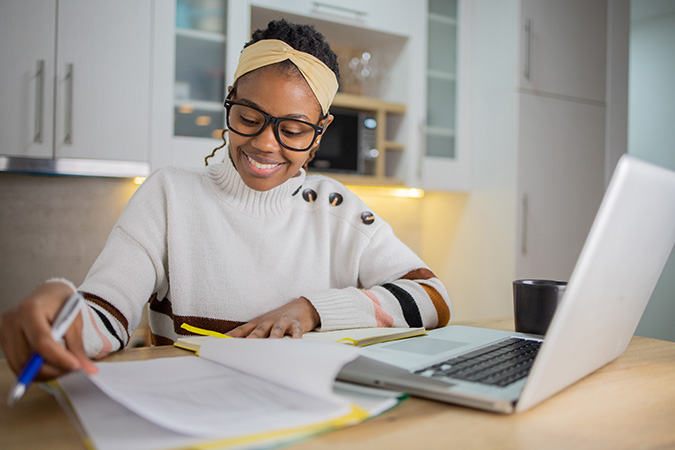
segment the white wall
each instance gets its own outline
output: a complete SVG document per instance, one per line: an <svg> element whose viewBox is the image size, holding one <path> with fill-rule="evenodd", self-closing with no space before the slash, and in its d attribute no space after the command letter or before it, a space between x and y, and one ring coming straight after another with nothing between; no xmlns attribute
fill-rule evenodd
<svg viewBox="0 0 675 450"><path fill-rule="evenodd" d="M628 141L629 153L638 157L675 170L675 0L632 0L631 5L631 23L629 77L629 102ZM675 341L675 251L669 260L636 332L639 335Z"/></svg>

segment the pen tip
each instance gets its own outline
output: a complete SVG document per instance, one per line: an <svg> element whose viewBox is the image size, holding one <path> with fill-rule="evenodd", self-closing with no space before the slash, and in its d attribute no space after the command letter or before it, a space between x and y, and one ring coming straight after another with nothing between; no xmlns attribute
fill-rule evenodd
<svg viewBox="0 0 675 450"><path fill-rule="evenodd" d="M10 392L8 398L7 403L9 407L13 407L19 400L23 395L25 393L26 387L24 384L18 382Z"/></svg>

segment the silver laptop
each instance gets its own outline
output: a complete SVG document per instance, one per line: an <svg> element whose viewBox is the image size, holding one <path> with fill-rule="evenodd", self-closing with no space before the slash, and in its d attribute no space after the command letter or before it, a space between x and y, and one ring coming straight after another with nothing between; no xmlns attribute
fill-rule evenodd
<svg viewBox="0 0 675 450"><path fill-rule="evenodd" d="M562 299L545 337L495 330L458 326L450 326L430 331L427 336L364 347L361 356L343 368L337 379L406 392L416 396L503 413L522 412L541 402L618 357L624 352L632 337L675 242L675 172L636 159L626 155L619 162ZM519 366L507 361L513 357L518 358Z"/></svg>

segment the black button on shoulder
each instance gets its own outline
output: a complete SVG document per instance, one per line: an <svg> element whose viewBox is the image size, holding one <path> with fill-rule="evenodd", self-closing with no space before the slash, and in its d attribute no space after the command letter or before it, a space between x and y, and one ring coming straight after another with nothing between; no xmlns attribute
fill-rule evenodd
<svg viewBox="0 0 675 450"><path fill-rule="evenodd" d="M317 198L317 193L312 189L307 189L303 190L302 196L304 200L310 203L313 203Z"/></svg>
<svg viewBox="0 0 675 450"><path fill-rule="evenodd" d="M340 194L336 192L332 193L331 193L329 197L329 201L330 205L335 206L339 206L343 201L343 196Z"/></svg>
<svg viewBox="0 0 675 450"><path fill-rule="evenodd" d="M366 211L361 214L361 220L365 225L369 225L373 223L375 219L374 215L371 211Z"/></svg>

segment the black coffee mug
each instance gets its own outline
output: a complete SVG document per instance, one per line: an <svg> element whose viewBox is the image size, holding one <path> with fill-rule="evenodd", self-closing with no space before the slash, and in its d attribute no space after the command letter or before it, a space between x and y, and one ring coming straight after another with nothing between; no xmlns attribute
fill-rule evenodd
<svg viewBox="0 0 675 450"><path fill-rule="evenodd" d="M560 301L564 294L567 282L561 281L538 279L522 279L513 281L514 310L515 328L516 332L521 332L542 335L546 333L552 318Z"/></svg>

